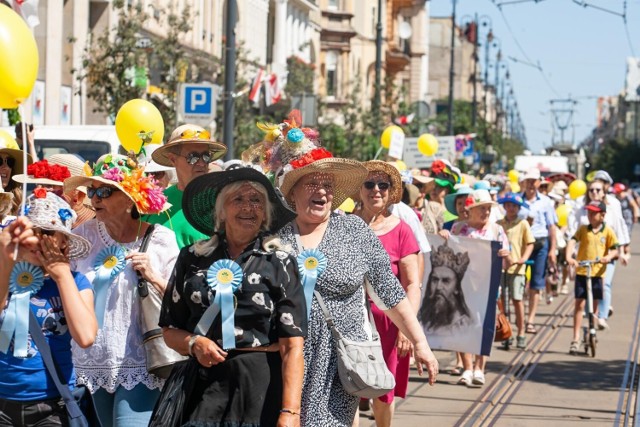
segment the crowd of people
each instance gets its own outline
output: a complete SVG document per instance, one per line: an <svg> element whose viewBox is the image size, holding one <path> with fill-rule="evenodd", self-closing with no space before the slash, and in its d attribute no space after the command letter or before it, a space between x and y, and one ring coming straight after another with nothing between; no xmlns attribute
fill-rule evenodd
<svg viewBox="0 0 640 427"><path fill-rule="evenodd" d="M435 160L429 170L406 170L396 161L358 161L335 157L322 146L317 130L299 127L295 114L280 124L260 126L267 135L237 160L221 162L227 148L198 125L176 127L164 145L147 147L144 154L110 153L90 165L72 154L59 154L39 161L23 153L18 143L0 147L0 308L0 425L66 425L66 411L39 349L24 330L29 309L52 350L61 382L71 389L82 386L90 390L103 426L146 425L170 411L180 426L357 426L359 409L368 410L369 400L347 392L341 379L339 357L331 327L335 327L346 340L365 342L373 336L366 306L370 305L386 365L395 379L395 387L371 401L377 426L391 426L395 397L406 397L411 361L434 385L440 368L427 340L431 323L464 328L463 316L433 317L445 287L462 281L444 267L431 265L429 238L457 236L500 242L497 254L515 311L517 349L526 349L526 336L537 332L536 312L540 300L549 303L560 293L566 293L575 274L575 335L569 351L576 352L585 296L585 273L576 261L595 258L593 290L600 327L607 328L616 259L625 266L629 259L630 231L639 215L637 194L601 170L592 175L584 197L568 198L569 174L543 177L538 169L524 171L518 182L496 174L473 179L445 160ZM147 345L151 337L142 325L141 284L163 302L155 315L166 347L179 361L168 379L150 369ZM458 352L451 371L463 386L483 386L487 356ZM178 402L170 396L177 386L184 395ZM30 186L29 195L22 192L22 183Z"/></svg>

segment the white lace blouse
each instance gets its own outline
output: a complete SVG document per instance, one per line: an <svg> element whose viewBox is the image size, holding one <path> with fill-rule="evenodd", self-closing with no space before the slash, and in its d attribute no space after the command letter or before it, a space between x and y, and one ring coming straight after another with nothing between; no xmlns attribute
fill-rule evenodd
<svg viewBox="0 0 640 427"><path fill-rule="evenodd" d="M151 390L161 387L164 381L147 373L145 365L145 353L142 341L142 332L138 322L139 309L135 299L137 279L136 274L128 260L126 267L111 283L107 293L103 324L99 330L94 345L84 350L72 342L73 356L78 383L87 385L92 392L101 387L112 393L119 385L130 391L141 382ZM139 249L142 236L135 242L119 244L110 237L103 223L93 219L79 226L74 232L88 239L93 245L89 255L81 260L76 260L72 268L82 273L92 282L95 277L94 265L97 256L104 248L116 245L122 246L128 253ZM147 249L153 267L163 279L168 280L172 272L179 251L173 231L163 226L156 225Z"/></svg>

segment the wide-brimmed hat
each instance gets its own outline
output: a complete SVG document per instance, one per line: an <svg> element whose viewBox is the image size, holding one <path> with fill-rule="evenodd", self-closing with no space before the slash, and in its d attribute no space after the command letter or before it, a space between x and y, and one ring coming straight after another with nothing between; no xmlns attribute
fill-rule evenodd
<svg viewBox="0 0 640 427"><path fill-rule="evenodd" d="M112 186L125 193L135 204L139 214L155 214L170 208L162 189L152 177L145 175L143 167L138 165L137 160L129 157L117 154L108 154L100 157L92 169L87 166L84 176L73 176L65 180L64 185L65 193L82 186L90 187L95 182Z"/></svg>
<svg viewBox="0 0 640 427"><path fill-rule="evenodd" d="M572 173L567 172L565 173L556 173L548 175L547 178L548 179L553 182L557 184L558 182L562 182L568 186L570 183L577 179L576 175Z"/></svg>
<svg viewBox="0 0 640 427"><path fill-rule="evenodd" d="M481 190L474 190L468 195L464 206L468 209L483 205L492 205L493 207L497 203L493 201L490 194L488 190L479 189Z"/></svg>
<svg viewBox="0 0 640 427"><path fill-rule="evenodd" d="M12 169L12 174L23 174L24 172L23 152L14 140L8 141L4 139L0 139L0 155L6 155L14 160L15 164ZM27 154L27 164L33 164L33 157L29 154Z"/></svg>
<svg viewBox="0 0 640 427"><path fill-rule="evenodd" d="M521 207L528 208L529 206L523 198L521 194L516 193L512 192L508 192L510 193L506 193L504 197L498 199L498 203L501 204L510 203L515 204Z"/></svg>
<svg viewBox="0 0 640 427"><path fill-rule="evenodd" d="M27 217L32 222L34 227L49 230L56 231L66 235L68 239L69 247L68 255L70 259L84 258L88 254L91 248L91 243L84 238L75 234L71 230L77 216L66 201L52 193L41 188L36 190L31 194L27 200Z"/></svg>
<svg viewBox="0 0 640 427"><path fill-rule="evenodd" d="M402 200L403 187L401 174L396 167L390 163L377 160L373 160L362 163L369 173L377 171L384 173L389 176L390 182L389 195L387 204L390 205L398 203ZM359 201L360 197L359 197L361 186L353 197Z"/></svg>
<svg viewBox="0 0 640 427"><path fill-rule="evenodd" d="M167 143L154 150L152 157L155 162L163 166L172 167L174 166L168 156L172 148L178 146L186 144L201 144L207 147L212 156L213 160L223 157L227 150L227 146L212 139L210 133L205 129L199 126L191 124L185 124L175 129L172 133Z"/></svg>
<svg viewBox="0 0 640 427"><path fill-rule="evenodd" d="M460 183L460 173L458 169L452 166L448 160L444 159L438 159L431 164L430 175L434 179L434 183L432 185L436 184L442 187L448 187L453 191L455 184Z"/></svg>
<svg viewBox="0 0 640 427"><path fill-rule="evenodd" d="M525 174L521 174L519 178L520 182L531 179L534 180L540 180L541 178L541 174L539 169L537 168L531 168L527 170Z"/></svg>
<svg viewBox="0 0 640 427"><path fill-rule="evenodd" d="M415 168L411 170L414 185L420 184L421 185L428 184L434 181L434 178L423 175L420 169Z"/></svg>
<svg viewBox="0 0 640 427"><path fill-rule="evenodd" d="M448 212L454 215L458 215L455 204L458 197L467 196L473 192L473 189L467 185L459 184L455 186L455 192L451 194L447 194L445 197L445 206Z"/></svg>
<svg viewBox="0 0 640 427"><path fill-rule="evenodd" d="M224 187L234 182L245 181L255 182L263 186L266 190L270 201L273 207L272 222L268 230L270 232L275 232L294 219L296 215L277 192L267 177L262 173L250 167L243 167L225 171L208 173L192 180L186 187L183 195L182 208L186 219L195 229L209 236L214 235L216 222L215 213L215 207L218 195Z"/></svg>
<svg viewBox="0 0 640 427"><path fill-rule="evenodd" d="M144 172L148 173L164 172L174 170L176 169L172 166L167 166L160 164L153 160L153 153L163 146L157 144L144 145L144 154L138 156L140 164L144 166Z"/></svg>
<svg viewBox="0 0 640 427"><path fill-rule="evenodd" d="M17 174L12 176L13 180L21 184L25 183L30 184L54 186L63 186L64 181L71 176L70 170L65 166L49 163L48 159L45 159L28 165L26 174Z"/></svg>

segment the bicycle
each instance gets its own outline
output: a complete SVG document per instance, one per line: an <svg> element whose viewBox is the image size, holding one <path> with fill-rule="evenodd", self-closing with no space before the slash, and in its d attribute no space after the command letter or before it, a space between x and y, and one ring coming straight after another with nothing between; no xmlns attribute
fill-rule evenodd
<svg viewBox="0 0 640 427"><path fill-rule="evenodd" d="M596 321L595 314L593 310L593 304L592 281L591 272L593 264L600 263L598 258L595 260L590 260L580 261L578 265L587 269L586 282L586 291L587 295L586 302L586 308L589 327L583 327L583 342L585 354L587 355L591 352L591 357L595 357L597 345L596 326Z"/></svg>

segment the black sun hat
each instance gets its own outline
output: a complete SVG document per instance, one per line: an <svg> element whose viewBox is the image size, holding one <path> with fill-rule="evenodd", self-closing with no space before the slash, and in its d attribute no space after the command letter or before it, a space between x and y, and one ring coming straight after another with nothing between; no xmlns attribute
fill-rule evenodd
<svg viewBox="0 0 640 427"><path fill-rule="evenodd" d="M196 178L187 185L184 191L182 205L184 215L188 222L199 231L209 236L213 235L215 231L215 206L218 194L226 186L237 181L249 181L258 183L264 187L273 206L272 219L268 232L275 232L291 221L296 217L296 213L290 209L283 197L277 192L267 177L262 173L250 167L242 167L226 171L209 173Z"/></svg>

